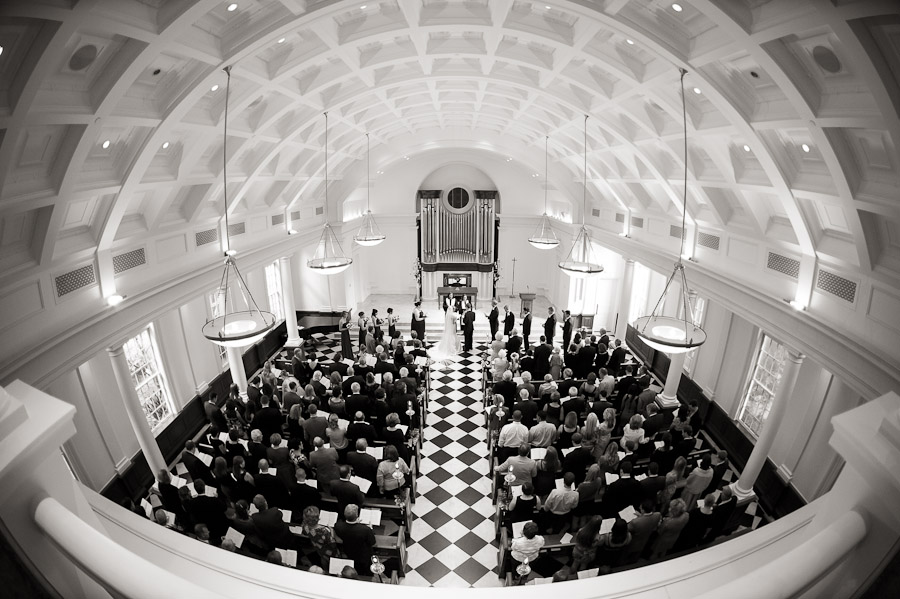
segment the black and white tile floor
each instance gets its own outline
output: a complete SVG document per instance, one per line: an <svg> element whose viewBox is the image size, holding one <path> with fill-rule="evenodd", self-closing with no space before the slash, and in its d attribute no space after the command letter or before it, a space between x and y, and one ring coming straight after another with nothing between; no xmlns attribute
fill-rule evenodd
<svg viewBox="0 0 900 599"><path fill-rule="evenodd" d="M418 493L413 508L414 518L408 550L407 571L401 585L460 588L471 587L501 587L502 583L497 574L498 545L495 539L494 508L490 498L491 483L486 442L486 429L482 405L480 357L487 347L477 344L474 352L462 354L433 368L417 489ZM320 356L329 359L340 349L339 335L314 334L312 339ZM755 530L763 521L762 510L754 503L749 506L742 525ZM549 576L563 564L547 563L543 575ZM725 476L729 482L738 475L729 470Z"/></svg>

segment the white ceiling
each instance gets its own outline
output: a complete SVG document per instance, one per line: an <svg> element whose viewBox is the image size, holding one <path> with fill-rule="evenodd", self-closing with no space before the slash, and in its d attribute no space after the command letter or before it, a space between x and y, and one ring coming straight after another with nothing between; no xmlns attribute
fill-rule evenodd
<svg viewBox="0 0 900 599"><path fill-rule="evenodd" d="M228 189L232 212L293 210L322 201L324 111L329 111L329 178L364 177L366 131L383 165L419 148L466 147L490 138L495 149L543 172L545 135L550 137L551 160L571 175L558 186L581 184L583 119L588 113L588 167L594 204L680 219L684 161L678 67L686 68L689 163L688 216L708 230L734 230L844 268L871 273L900 286L900 84L900 18L896 1L689 0L678 13L669 2L655 0L555 1L535 3L506 0L435 1L425 0L356 1L240 0L232 13L221 0L56 0L4 0L0 12L0 273L15 275L172 229L193 227L221 216L224 66L234 65L229 120ZM93 44L99 51L93 63L77 71L70 67Z"/></svg>

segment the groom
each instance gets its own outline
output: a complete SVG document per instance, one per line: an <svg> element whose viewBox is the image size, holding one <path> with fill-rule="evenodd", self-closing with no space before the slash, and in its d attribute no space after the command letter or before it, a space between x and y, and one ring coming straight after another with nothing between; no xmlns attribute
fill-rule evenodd
<svg viewBox="0 0 900 599"><path fill-rule="evenodd" d="M470 304L467 303L462 317L463 325L464 341L463 352L471 352L473 348L473 339L475 316Z"/></svg>

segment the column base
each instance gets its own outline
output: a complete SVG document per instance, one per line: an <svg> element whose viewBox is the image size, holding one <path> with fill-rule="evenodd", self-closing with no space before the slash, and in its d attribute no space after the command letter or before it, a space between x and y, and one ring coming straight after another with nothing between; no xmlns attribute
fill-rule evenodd
<svg viewBox="0 0 900 599"><path fill-rule="evenodd" d="M730 485L735 497L736 497L739 505L758 499L757 495L755 493L752 489L750 491L746 491L738 487L738 481Z"/></svg>
<svg viewBox="0 0 900 599"><path fill-rule="evenodd" d="M303 339L298 336L294 337L288 337L284 345L285 348L291 348L291 349L299 347L303 344Z"/></svg>
<svg viewBox="0 0 900 599"><path fill-rule="evenodd" d="M675 397L669 397L664 394L658 394L656 397L656 401L663 409L670 408L677 408L680 404L679 400Z"/></svg>

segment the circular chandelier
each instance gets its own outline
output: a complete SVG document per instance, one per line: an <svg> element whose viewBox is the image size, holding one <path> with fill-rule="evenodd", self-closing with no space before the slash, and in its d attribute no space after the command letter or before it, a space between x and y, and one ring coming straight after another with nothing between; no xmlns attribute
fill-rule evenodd
<svg viewBox="0 0 900 599"><path fill-rule="evenodd" d="M585 224L587 178L588 174L587 167L587 123L588 115L584 116L584 172L582 222L581 228L573 243L572 249L564 260L558 263L558 267L566 274L574 278L585 278L603 272L604 268L600 263L595 260L592 248L590 235Z"/></svg>
<svg viewBox="0 0 900 599"><path fill-rule="evenodd" d="M707 338L705 331L694 322L693 314L685 272L681 257L684 251L687 205L687 137L684 80L687 71L680 68L684 139L684 187L681 238L681 245L678 259L661 295L650 315L638 318L634 323L634 327L640 339L654 349L670 354L685 353L703 344ZM660 313L666 296L673 281L677 276L680 280L682 318L665 316Z"/></svg>
<svg viewBox="0 0 900 599"><path fill-rule="evenodd" d="M367 152L366 162L367 180L367 209L362 223L357 233L354 237L354 241L358 244L364 246L374 246L379 244L385 240L386 236L380 232L370 209L370 179L369 158L370 154L369 141L369 134L366 132Z"/></svg>
<svg viewBox="0 0 900 599"><path fill-rule="evenodd" d="M343 252L341 245L328 221L328 113L325 111L325 152L324 173L325 215L326 221L313 257L307 261L307 267L312 270L321 274L330 275L337 274L344 271L352 264L353 260Z"/></svg>
<svg viewBox="0 0 900 599"><path fill-rule="evenodd" d="M548 175L548 144L549 136L545 136L545 141L545 205L544 212L538 227L534 234L528 238L529 243L534 247L540 249L551 249L557 247L560 243L556 234L551 225L550 219L547 213L547 208L548 202L547 197L549 184Z"/></svg>
<svg viewBox="0 0 900 599"><path fill-rule="evenodd" d="M223 195L225 207L225 251L225 266L217 293L216 312L219 312L218 305L220 296L222 303L221 313L208 320L202 328L202 333L206 339L218 345L226 347L242 347L254 344L262 338L275 324L276 319L273 313L260 310L240 272L234 257L235 251L231 248L228 221L227 180L227 128L231 73L231 65L224 68L227 76L224 118L223 165ZM229 307L229 297L232 283L236 287L243 302L243 309L236 309L233 303Z"/></svg>

